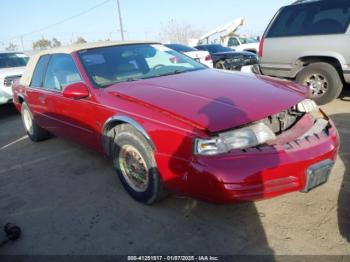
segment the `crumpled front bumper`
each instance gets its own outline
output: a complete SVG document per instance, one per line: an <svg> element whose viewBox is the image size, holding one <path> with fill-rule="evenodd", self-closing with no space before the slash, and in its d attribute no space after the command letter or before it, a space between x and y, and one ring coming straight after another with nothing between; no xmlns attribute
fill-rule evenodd
<svg viewBox="0 0 350 262"><path fill-rule="evenodd" d="M170 190L197 198L212 202L221 203L233 203L243 201L251 201L270 198L294 191L300 191L304 190L307 182L307 172L309 167L326 160L335 161L339 147L339 135L332 121L329 121L330 126L326 132L283 144L268 146L270 145L244 150L239 150L220 156L211 157L199 156L187 162L178 160L178 165L183 167L183 175L177 179L173 179L165 182L165 184ZM160 172L167 172L161 163L165 163L168 160L158 158L157 160L160 164Z"/></svg>
<svg viewBox="0 0 350 262"><path fill-rule="evenodd" d="M291 142L284 145L262 147L258 149L250 149L240 153L236 152L228 156L213 159L207 158L202 158L194 165L197 170L199 169L216 177L217 181L213 186L215 190L202 192L207 199L220 202L232 202L248 200L254 200L270 198L290 192L303 190L306 185L307 172L309 167L326 160L330 160L335 161L339 147L339 137L334 124L330 121L332 126L328 129L328 133L324 132L320 134L307 137L301 140Z"/></svg>

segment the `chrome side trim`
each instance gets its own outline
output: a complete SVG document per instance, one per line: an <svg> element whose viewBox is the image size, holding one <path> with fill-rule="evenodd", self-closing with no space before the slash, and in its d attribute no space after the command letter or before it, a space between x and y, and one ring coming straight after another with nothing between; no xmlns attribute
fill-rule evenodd
<svg viewBox="0 0 350 262"><path fill-rule="evenodd" d="M113 116L107 119L103 126L103 135L102 144L104 149L107 153L109 156L110 152L110 146L108 132L111 129L109 128L111 124L116 122L119 123L126 123L131 125L143 135L154 151L156 149L150 137L146 131L138 122L131 118L130 117L121 115L122 116Z"/></svg>

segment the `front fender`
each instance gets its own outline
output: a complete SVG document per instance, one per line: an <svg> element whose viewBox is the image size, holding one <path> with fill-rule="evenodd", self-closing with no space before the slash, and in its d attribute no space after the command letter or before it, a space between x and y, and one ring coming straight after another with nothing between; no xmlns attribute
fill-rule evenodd
<svg viewBox="0 0 350 262"><path fill-rule="evenodd" d="M154 144L146 130L142 127L142 125L132 118L128 116L119 115L115 115L107 119L103 126L102 139L102 144L104 151L108 154L106 155L110 155L111 151L112 142L116 134L115 133L113 127L114 127L120 124L129 124L132 126L141 133L150 145L155 152L156 148Z"/></svg>

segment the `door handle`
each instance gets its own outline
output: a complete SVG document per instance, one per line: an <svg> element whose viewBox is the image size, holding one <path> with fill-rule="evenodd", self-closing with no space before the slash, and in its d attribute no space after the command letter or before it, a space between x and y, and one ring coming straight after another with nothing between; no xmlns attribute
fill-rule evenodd
<svg viewBox="0 0 350 262"><path fill-rule="evenodd" d="M38 97L40 98L39 99L42 104L45 104L46 100L46 97L42 95Z"/></svg>

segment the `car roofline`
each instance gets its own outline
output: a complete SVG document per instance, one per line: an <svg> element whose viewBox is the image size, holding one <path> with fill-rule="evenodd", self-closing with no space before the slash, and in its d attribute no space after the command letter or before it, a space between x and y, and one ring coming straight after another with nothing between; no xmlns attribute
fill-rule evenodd
<svg viewBox="0 0 350 262"><path fill-rule="evenodd" d="M22 85L29 86L31 81L32 75L35 69L36 65L41 57L45 55L64 54L70 54L84 50L99 48L117 46L127 45L148 44L162 44L158 42L142 41L116 41L118 42L110 41L101 41L99 42L93 42L89 43L77 44L45 50L39 52L31 56L21 79L20 82Z"/></svg>

